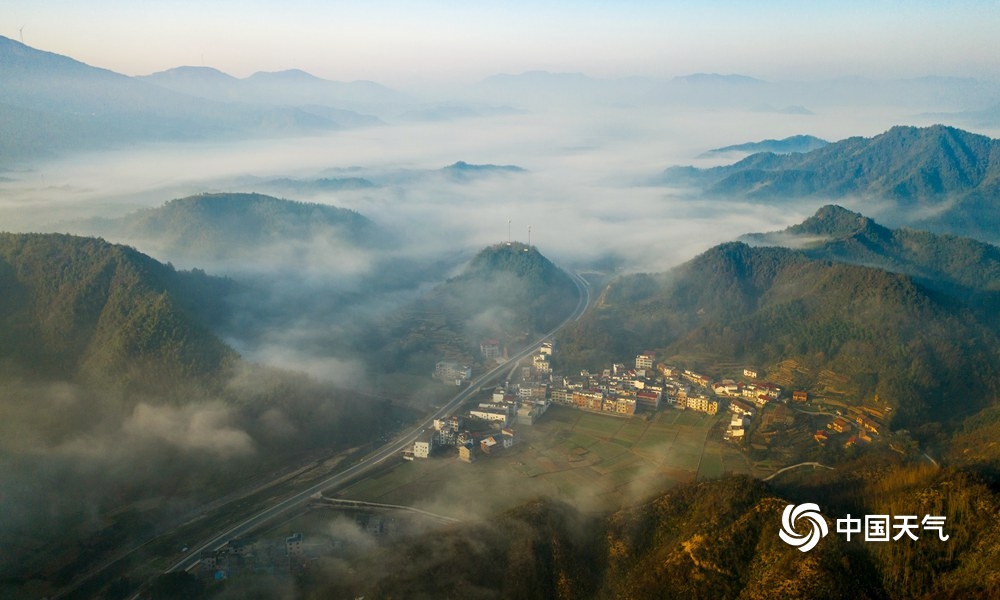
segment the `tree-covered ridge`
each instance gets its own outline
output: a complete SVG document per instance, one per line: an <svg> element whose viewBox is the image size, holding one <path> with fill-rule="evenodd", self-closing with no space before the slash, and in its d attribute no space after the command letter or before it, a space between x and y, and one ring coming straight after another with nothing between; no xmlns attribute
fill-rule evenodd
<svg viewBox="0 0 1000 600"><path fill-rule="evenodd" d="M460 275L447 281L434 295L460 313L478 310L475 298L481 298L486 305L491 304L511 310L518 316L516 322L535 332L543 332L552 329L571 313L577 302L577 289L571 278L539 252L536 247L514 242L510 244L499 244L488 247L479 252Z"/></svg>
<svg viewBox="0 0 1000 600"><path fill-rule="evenodd" d="M732 165L683 172L703 185L711 193L738 193L757 198L772 198L782 196L825 196L836 197L852 194L876 195L916 203L944 195L970 191L984 185L995 185L1000 175L1000 143L988 137L941 125L924 128L897 126L873 138L852 137L802 154L777 155L772 153L757 153Z"/></svg>
<svg viewBox="0 0 1000 600"><path fill-rule="evenodd" d="M770 201L802 198L847 199L894 204L893 218L896 222L931 230L971 236L988 241L996 241L1000 220L996 207L1000 192L1000 140L942 125L922 128L898 126L872 138L852 137L803 154L757 153L731 165L711 168L675 167L666 170L662 178L665 182L692 186L710 197L739 195L751 199ZM926 213L913 211L916 207L936 209Z"/></svg>
<svg viewBox="0 0 1000 600"><path fill-rule="evenodd" d="M1000 391L1000 374L993 359L1000 344L995 320L972 310L962 300L927 288L908 276L879 269L812 259L804 253L781 248L752 248L739 242L717 246L665 275L628 275L612 282L604 292L597 307L562 335L564 355L593 359L595 344L608 360L635 352L636 348L659 349L661 356L689 362L686 366L708 369L714 364L751 364L774 370L782 361L793 360L800 367L791 385L814 390L825 371L845 378L836 394L855 404L878 402L893 409L893 426L904 426L968 414L992 402Z"/></svg>
<svg viewBox="0 0 1000 600"><path fill-rule="evenodd" d="M235 358L236 354L208 330L196 310L202 315L217 314L228 283L197 273L178 272L133 249L96 239L54 234L4 234L0 234L0 322L4 342L0 348L0 358L7 370L33 377L90 381L117 388L152 387L214 376Z"/></svg>
<svg viewBox="0 0 1000 600"><path fill-rule="evenodd" d="M968 238L911 229L889 229L862 215L835 205L821 207L812 217L781 232L747 235L742 238L753 245L799 246L808 257L877 267L913 276L930 287L964 288L980 291L1000 291L1000 247Z"/></svg>
<svg viewBox="0 0 1000 600"><path fill-rule="evenodd" d="M119 219L93 220L85 225L85 230L90 233L139 242L167 256L198 260L240 257L243 253L322 239L330 244L342 244L345 248L371 243L379 239L379 230L373 222L355 211L328 205L287 200L256 193L212 193L171 200L160 207L138 211Z"/></svg>
<svg viewBox="0 0 1000 600"><path fill-rule="evenodd" d="M425 373L432 369L436 361L445 359L469 362L479 354L479 344L486 339L499 339L503 345L523 343L528 335L550 331L571 314L577 305L579 293L572 279L533 247L519 243L492 245L479 252L458 275L438 285L397 313L368 337L380 363L401 370Z"/></svg>

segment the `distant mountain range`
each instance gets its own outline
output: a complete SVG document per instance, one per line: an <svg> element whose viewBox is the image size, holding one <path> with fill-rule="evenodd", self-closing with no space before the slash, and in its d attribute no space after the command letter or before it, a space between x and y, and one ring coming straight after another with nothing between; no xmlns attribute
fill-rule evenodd
<svg viewBox="0 0 1000 600"><path fill-rule="evenodd" d="M527 172L524 168L514 165L474 164L467 163L464 161L459 161L442 169L443 173L456 180L467 180L483 176L522 173Z"/></svg>
<svg viewBox="0 0 1000 600"><path fill-rule="evenodd" d="M861 206L871 206L895 224L903 224L991 241L1000 241L1000 212L996 209L1000 194L1000 141L954 128L937 125L924 128L898 126L872 138L849 138L803 154L757 153L731 165L711 168L673 167L664 172L662 181L697 188L708 198L737 196L763 202L782 202L806 198L849 199Z"/></svg>
<svg viewBox="0 0 1000 600"><path fill-rule="evenodd" d="M293 106L309 113L321 107L347 109L339 112L346 125L369 125L381 123L380 119L350 111L374 112L382 113L411 102L406 96L374 82L360 81L345 83L326 80L297 69L274 72L258 72L244 79L239 79L212 68L184 66L136 78L163 88L195 97L223 102L278 106Z"/></svg>
<svg viewBox="0 0 1000 600"><path fill-rule="evenodd" d="M796 135L779 140L769 139L758 142L750 142L717 148L707 151L704 156L733 153L749 153L747 154L766 152L777 154L804 153L820 148L829 144L826 140L808 135Z"/></svg>
<svg viewBox="0 0 1000 600"><path fill-rule="evenodd" d="M296 134L378 124L378 118L345 110L348 105L375 106L375 99L383 102L394 93L372 83L340 84L297 75L260 74L243 81L209 69L182 70L178 73L136 78L93 67L61 55L38 50L0 35L0 121L0 158L9 164L34 157L153 141L187 141Z"/></svg>

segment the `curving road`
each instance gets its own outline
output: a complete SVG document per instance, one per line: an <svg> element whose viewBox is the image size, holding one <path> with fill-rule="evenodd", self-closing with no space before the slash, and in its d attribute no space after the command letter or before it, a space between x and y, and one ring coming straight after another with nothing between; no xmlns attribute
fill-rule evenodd
<svg viewBox="0 0 1000 600"><path fill-rule="evenodd" d="M816 462L804 462L785 467L760 480L763 481L769 481L784 472L805 466L811 466L815 468L823 468L831 470L835 470L835 468Z"/></svg>
<svg viewBox="0 0 1000 600"><path fill-rule="evenodd" d="M340 486L367 473L389 458L398 455L413 443L422 432L432 426L434 420L442 418L450 414L475 394L485 385L504 373L508 366L534 353L541 342L551 337L561 329L582 316L591 302L590 284L577 273L566 271L579 290L578 304L570 316L553 329L535 340L523 350L512 356L508 362L498 365L475 379L465 388L433 414L409 429L392 441L365 457L357 463L282 501L262 510L253 516L229 527L191 549L186 556L170 567L167 572L191 569L197 563L202 552L221 548L228 540L242 536L271 520L302 505L317 493Z"/></svg>

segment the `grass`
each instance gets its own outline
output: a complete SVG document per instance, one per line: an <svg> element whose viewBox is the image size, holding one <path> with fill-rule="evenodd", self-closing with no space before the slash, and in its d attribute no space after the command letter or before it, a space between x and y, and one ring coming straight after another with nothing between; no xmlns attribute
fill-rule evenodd
<svg viewBox="0 0 1000 600"><path fill-rule="evenodd" d="M713 452L705 452L701 458L701 462L697 476L700 479L714 478L723 475L725 471L722 456Z"/></svg>
<svg viewBox="0 0 1000 600"><path fill-rule="evenodd" d="M554 406L535 425L518 429L520 440L514 448L487 456L480 455L474 464L463 464L449 453L424 461L402 462L377 477L363 480L341 492L342 497L425 507L444 514L508 508L539 496L553 496L568 499L584 499L612 509L640 501L641 495L665 489L683 481L720 475L726 471L750 472L745 460L723 460L732 450L723 441L708 438L711 426L720 418L689 411L663 410L650 421L640 418L625 419Z"/></svg>

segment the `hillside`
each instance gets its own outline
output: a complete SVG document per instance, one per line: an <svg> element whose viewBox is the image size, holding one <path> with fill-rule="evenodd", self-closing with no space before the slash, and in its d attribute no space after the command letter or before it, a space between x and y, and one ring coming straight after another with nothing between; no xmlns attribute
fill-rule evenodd
<svg viewBox="0 0 1000 600"><path fill-rule="evenodd" d="M518 243L496 245L483 249L467 264L462 273L440 284L389 320L374 338L380 340L376 345L382 363L423 372L433 368L434 362L449 357L466 360L478 355L479 344L483 339L496 338L505 344L522 342L530 334L538 334L549 331L571 314L578 301L578 291L572 279L533 247Z"/></svg>
<svg viewBox="0 0 1000 600"><path fill-rule="evenodd" d="M911 229L889 229L862 215L834 205L821 207L813 217L779 232L749 234L740 238L748 243L760 246L783 246L797 248L811 258L869 266L909 275L928 287L969 298L976 296L978 300L990 302L1000 288L1000 248L972 239Z"/></svg>
<svg viewBox="0 0 1000 600"><path fill-rule="evenodd" d="M213 378L237 356L205 327L204 317L219 314L221 297L231 284L196 273L178 272L132 249L93 239L64 235L0 234L0 288L5 290L0 303L0 359L7 374L24 375L30 378L81 380L123 389L152 389L175 382Z"/></svg>
<svg viewBox="0 0 1000 600"><path fill-rule="evenodd" d="M803 154L779 155L759 152L731 165L705 169L678 167L667 169L662 177L664 182L693 186L711 198L738 195L750 199L770 202L805 198L856 199L864 205L875 204L897 224L904 224L995 241L1000 225L995 208L1000 192L1000 141L946 126L937 125L924 128L898 126L872 138L849 138ZM917 208L932 209L922 213Z"/></svg>
<svg viewBox="0 0 1000 600"><path fill-rule="evenodd" d="M769 371L783 361L794 360L800 367L793 385L839 397L850 404L879 403L892 407L894 428L969 414L993 401L1000 387L1000 374L991 358L1000 344L994 318L976 315L961 299L928 289L908 276L879 269L812 259L804 253L780 248L752 248L740 242L720 245L663 275L628 275L612 282L603 292L596 309L561 335L563 351L573 357L572 365L634 354L636 348L661 349L659 354L688 368L711 369L714 364L757 364ZM837 389L824 389L819 382L824 371L842 381Z"/></svg>
<svg viewBox="0 0 1000 600"><path fill-rule="evenodd" d="M242 193L205 194L172 200L158 208L142 210L118 219L94 219L77 226L88 234L98 235L135 244L163 259L204 264L200 261L240 260L252 263L254 259L279 259L282 254L279 249L320 240L329 250L340 245L346 249L372 243L380 239L377 227L370 220L356 212L328 205L290 201L260 194Z"/></svg>
<svg viewBox="0 0 1000 600"><path fill-rule="evenodd" d="M987 597L997 584L991 563L1000 529L992 518L1000 504L997 494L972 474L947 469L936 471L891 457L865 457L841 470L803 477L778 489L753 479L730 477L681 485L641 505L607 514L584 517L572 507L554 500L540 500L478 522L462 523L387 546L348 570L335 565L317 566L304 589L306 597L433 598L457 595L466 598L703 598L707 599ZM948 541L943 542L920 530L917 539L884 543L848 542L843 533L836 533L835 520L847 514L931 514L945 516ZM778 535L785 505L818 500L830 533L806 554L783 542Z"/></svg>

